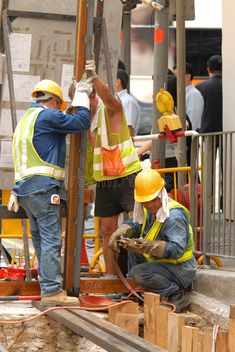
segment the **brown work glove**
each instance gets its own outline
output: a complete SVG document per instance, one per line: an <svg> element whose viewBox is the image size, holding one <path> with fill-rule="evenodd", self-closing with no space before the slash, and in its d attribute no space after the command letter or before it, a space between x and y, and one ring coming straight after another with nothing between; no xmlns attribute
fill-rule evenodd
<svg viewBox="0 0 235 352"><path fill-rule="evenodd" d="M130 226L127 224L122 224L111 236L108 244L109 248L110 248L115 252L119 253L120 252L119 248L119 244L118 241L123 238L126 237L130 237L132 230L131 226Z"/></svg>
<svg viewBox="0 0 235 352"><path fill-rule="evenodd" d="M166 245L166 241L154 240L150 240L143 238L139 238L135 239L120 239L119 242L126 250L140 254L146 253L156 257L163 257L165 252Z"/></svg>

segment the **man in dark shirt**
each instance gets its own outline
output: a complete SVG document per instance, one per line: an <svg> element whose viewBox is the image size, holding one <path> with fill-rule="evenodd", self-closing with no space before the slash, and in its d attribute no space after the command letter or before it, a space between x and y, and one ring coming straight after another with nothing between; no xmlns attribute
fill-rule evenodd
<svg viewBox="0 0 235 352"><path fill-rule="evenodd" d="M204 99L204 108L201 121L201 126L199 132L202 133L215 132L219 132L223 130L222 107L222 59L220 55L213 55L207 62L207 68L209 75L209 79L196 85L196 87L201 93Z"/></svg>

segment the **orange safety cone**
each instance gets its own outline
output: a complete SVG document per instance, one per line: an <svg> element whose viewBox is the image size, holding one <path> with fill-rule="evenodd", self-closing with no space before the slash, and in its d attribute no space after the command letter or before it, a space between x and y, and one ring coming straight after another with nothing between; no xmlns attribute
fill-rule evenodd
<svg viewBox="0 0 235 352"><path fill-rule="evenodd" d="M81 261L81 266L88 266L89 268L89 263L87 254L86 249L85 241L83 237L82 242L82 246Z"/></svg>

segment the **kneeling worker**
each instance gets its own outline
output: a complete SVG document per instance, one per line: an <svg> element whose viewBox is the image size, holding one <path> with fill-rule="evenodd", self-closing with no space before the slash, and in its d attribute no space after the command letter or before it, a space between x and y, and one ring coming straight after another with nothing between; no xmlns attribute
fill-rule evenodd
<svg viewBox="0 0 235 352"><path fill-rule="evenodd" d="M191 284L196 272L196 262L193 253L194 246L192 229L189 220L190 215L188 210L179 203L168 197L165 187L165 181L156 170L150 169L140 171L135 180L135 206L133 218L120 226L112 235L109 242L109 247L117 252L120 244L129 251L128 255L129 276L133 278L135 282L147 291L160 294L161 299L172 303L176 305L176 313L187 307L189 304L185 291Z"/></svg>

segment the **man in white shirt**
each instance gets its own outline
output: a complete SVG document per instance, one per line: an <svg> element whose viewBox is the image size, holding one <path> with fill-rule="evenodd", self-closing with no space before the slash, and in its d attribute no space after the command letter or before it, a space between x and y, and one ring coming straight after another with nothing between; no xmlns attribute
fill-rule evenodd
<svg viewBox="0 0 235 352"><path fill-rule="evenodd" d="M192 84L192 82L194 75L192 64L186 63L186 74L185 78L186 96L186 113L188 116L192 124L192 130L196 130L200 129L201 125L201 119L204 107L204 100L202 95Z"/></svg>
<svg viewBox="0 0 235 352"><path fill-rule="evenodd" d="M129 130L131 137L137 134L139 124L140 114L140 108L138 103L136 99L131 95L127 92L127 87L129 79L127 72L121 69L118 69L116 82L115 84L116 92L122 103L126 117L126 119Z"/></svg>
<svg viewBox="0 0 235 352"><path fill-rule="evenodd" d="M192 64L186 63L185 88L186 87L185 93L186 105L186 113L188 116L191 122L193 131L194 130L199 130L201 126L201 119L204 108L204 100L202 94L192 85L192 81L194 76L194 72ZM175 74L177 77L177 66L175 69Z"/></svg>

